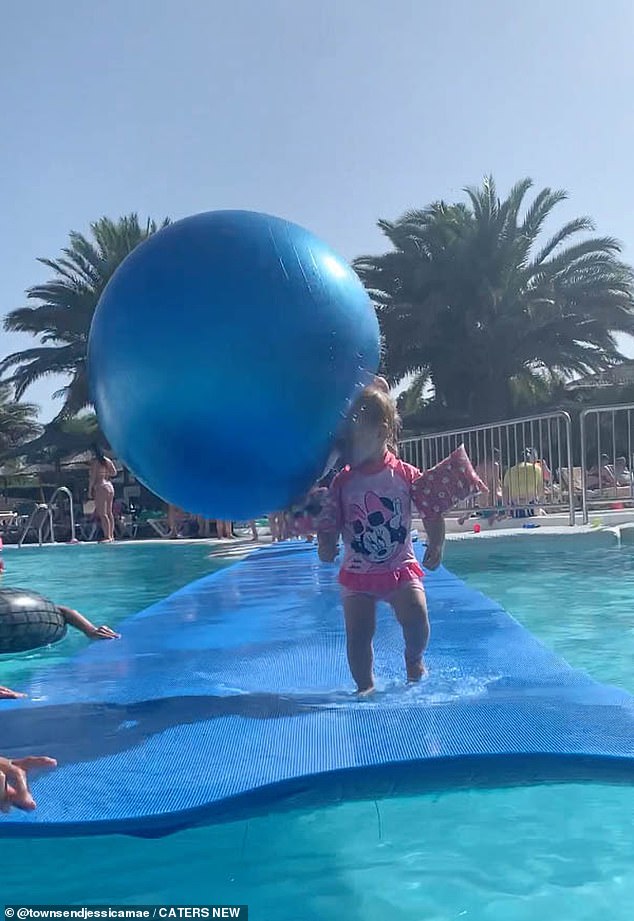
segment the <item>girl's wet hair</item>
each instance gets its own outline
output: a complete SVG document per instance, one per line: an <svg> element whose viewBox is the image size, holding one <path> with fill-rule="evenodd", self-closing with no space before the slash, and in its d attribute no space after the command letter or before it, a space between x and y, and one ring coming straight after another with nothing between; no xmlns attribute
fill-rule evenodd
<svg viewBox="0 0 634 921"><path fill-rule="evenodd" d="M350 416L350 423L366 424L377 428L384 424L388 430L386 439L389 450L396 453L400 425L400 421L395 402L385 390L371 385L363 390L353 407Z"/></svg>
<svg viewBox="0 0 634 921"><path fill-rule="evenodd" d="M385 377L379 376L375 376L373 383L370 386L375 389L379 390L389 395L390 391L390 387L388 382Z"/></svg>

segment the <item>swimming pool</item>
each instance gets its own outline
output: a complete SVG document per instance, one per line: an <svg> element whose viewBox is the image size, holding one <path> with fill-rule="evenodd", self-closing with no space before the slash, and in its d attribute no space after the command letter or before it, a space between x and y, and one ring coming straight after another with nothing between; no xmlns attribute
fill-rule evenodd
<svg viewBox="0 0 634 921"><path fill-rule="evenodd" d="M11 841L11 872L0 877L0 894L6 901L51 902L171 902L189 905L213 900L250 903L251 917L284 921L291 918L377 921L386 917L417 919L465 918L471 921L527 921L536 917L594 921L605 916L620 921L630 917L634 888L632 818L634 792L625 787L571 786L452 793L370 803L348 803L334 808L288 814L184 832L155 842L120 838L54 841ZM530 535L531 545L507 539L450 545L446 562L473 584L500 600L548 644L566 642L582 656L584 643L575 644L575 622L581 640L592 625L598 597L617 581L630 585L629 607L634 608L634 589L629 577L633 549L625 547L620 553L600 536L590 536L584 544ZM604 654L596 645L590 660L607 666L616 649L622 658L631 659L622 635L620 647ZM532 586L513 607L499 592L514 591L530 578ZM617 600L614 605L615 633L626 624ZM596 644L613 632L597 629L591 634ZM574 622L569 616L565 631L561 625L564 610L575 610ZM554 597L557 617L547 616L542 609L551 610ZM541 634L529 617L544 621ZM186 773L186 765L175 772L175 782ZM594 671L604 681L614 678Z"/></svg>
<svg viewBox="0 0 634 921"><path fill-rule="evenodd" d="M104 624L114 627L124 619L192 581L225 565L219 558L210 559L210 545L202 543L185 544L152 542L145 544L81 544L73 546L26 547L19 549L7 548L3 554L5 573L0 579L0 587L19 587L31 589L58 603L77 609L97 625ZM37 668L57 664L88 644L89 640L77 631L71 630L61 642L53 646L12 656L0 656L0 683L18 690L21 682Z"/></svg>
<svg viewBox="0 0 634 921"><path fill-rule="evenodd" d="M617 541L615 533L605 531L588 534L566 535L529 534L516 537L452 541L447 544L446 564L467 582L498 602L544 643L572 665L585 671L598 681L623 687L634 694L634 543Z"/></svg>

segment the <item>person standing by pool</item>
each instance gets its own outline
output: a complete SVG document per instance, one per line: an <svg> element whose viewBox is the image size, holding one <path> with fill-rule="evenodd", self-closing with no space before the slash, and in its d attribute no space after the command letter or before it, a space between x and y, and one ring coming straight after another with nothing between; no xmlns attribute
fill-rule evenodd
<svg viewBox="0 0 634 921"><path fill-rule="evenodd" d="M488 500L491 507L481 510L475 505L475 516L486 520L490 528L499 520L505 518L503 495L503 486L500 462L500 450L493 446L490 450L486 451L483 459L475 467L475 472L486 485L488 490ZM463 525L468 518L473 514L473 510L469 509L458 518L458 524Z"/></svg>
<svg viewBox="0 0 634 921"><path fill-rule="evenodd" d="M169 503L167 510L168 525L169 529L168 536L171 539L187 536L186 530L189 520L188 514L181 508Z"/></svg>
<svg viewBox="0 0 634 921"><path fill-rule="evenodd" d="M114 518L113 513L114 487L110 480L117 472L114 464L97 445L93 445L94 458L90 466L89 498L94 498L95 504L95 512L99 519L103 534L103 542L114 542Z"/></svg>
<svg viewBox="0 0 634 921"><path fill-rule="evenodd" d="M218 539L233 539L236 537L233 533L233 522L224 520L216 520L216 530Z"/></svg>

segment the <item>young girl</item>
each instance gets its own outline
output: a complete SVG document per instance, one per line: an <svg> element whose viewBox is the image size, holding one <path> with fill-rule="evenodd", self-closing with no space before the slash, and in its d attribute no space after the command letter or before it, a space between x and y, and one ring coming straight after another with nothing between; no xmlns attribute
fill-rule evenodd
<svg viewBox="0 0 634 921"><path fill-rule="evenodd" d="M345 550L339 577L342 589L349 666L360 694L369 694L374 688L373 665L373 640L376 623L376 602L383 599L391 605L403 631L406 673L409 681L418 681L425 672L423 658L430 632L425 593L421 579L423 573L414 553L411 536L412 506L416 506L424 520L428 543L423 565L432 571L441 563L445 532L443 513L460 499L487 489L477 476L462 446L433 470L423 473L398 459L387 447L396 443L397 419L395 404L384 390L371 386L363 392L352 411L347 431L347 456L350 464L334 479L319 519L318 538L319 558L331 563L336 557L338 536L342 533Z"/></svg>

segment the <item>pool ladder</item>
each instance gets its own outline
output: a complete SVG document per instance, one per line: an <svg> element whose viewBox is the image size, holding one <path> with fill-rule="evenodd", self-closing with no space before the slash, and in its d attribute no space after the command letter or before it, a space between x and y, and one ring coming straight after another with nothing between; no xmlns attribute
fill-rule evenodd
<svg viewBox="0 0 634 921"><path fill-rule="evenodd" d="M54 501L60 492L68 497L70 513L71 531L71 543L76 543L73 497L71 492L66 486L61 486L56 489L47 503L39 503L33 510L18 541L18 547L22 547L27 534L31 531L37 533L40 548L44 542L55 543L53 515L55 508Z"/></svg>

